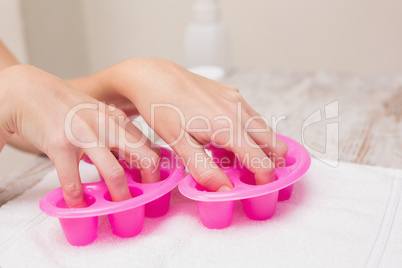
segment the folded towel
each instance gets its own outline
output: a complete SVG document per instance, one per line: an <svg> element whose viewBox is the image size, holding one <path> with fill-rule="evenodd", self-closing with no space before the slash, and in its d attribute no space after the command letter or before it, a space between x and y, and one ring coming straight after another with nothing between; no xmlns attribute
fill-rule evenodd
<svg viewBox="0 0 402 268"><path fill-rule="evenodd" d="M52 171L40 183L0 208L0 267L29 267L35 265L43 267L124 267L128 266L155 267L240 267L248 266L297 267L401 267L402 261L402 171L345 163L340 163L336 169L313 159L311 169L301 180L296 183L292 197L287 201L278 203L276 214L268 221L252 221L245 216L238 201L232 224L229 228L221 230L211 230L204 227L200 222L195 202L184 197L175 189L172 193L171 209L166 216L154 219L146 219L142 233L134 238L121 238L114 236L111 232L107 217L101 217L99 222L98 239L93 243L85 247L75 247L68 244L64 237L57 219L47 216L40 211L38 205L39 199L52 189L58 187L56 172ZM98 179L96 171L92 166L82 163L80 167L82 176L88 181L93 181Z"/></svg>

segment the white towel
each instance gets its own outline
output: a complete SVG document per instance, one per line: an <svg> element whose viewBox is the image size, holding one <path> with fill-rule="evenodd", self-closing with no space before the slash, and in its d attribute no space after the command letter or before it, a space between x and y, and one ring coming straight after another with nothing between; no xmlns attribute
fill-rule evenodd
<svg viewBox="0 0 402 268"><path fill-rule="evenodd" d="M197 211L195 202L185 198L175 189L172 196L171 207L167 215L161 218L145 220L144 229L139 236L132 238L120 238L113 235L106 217L100 217L98 239L93 243L84 247L75 247L67 244L57 219L47 216L40 211L38 205L39 199L52 189L58 187L57 177L54 171L47 175L42 182L0 208L0 267L128 267L242 267L246 266L287 267L402 267L402 204L401 200L402 180L402 171L344 163L334 169L314 159L310 170L295 186L293 195L289 200L278 204L276 214L269 220L260 222L249 220L244 214L239 201L236 205L232 224L229 228L221 230L209 230L201 224ZM81 168L83 177L92 180L97 177L94 168L84 164Z"/></svg>

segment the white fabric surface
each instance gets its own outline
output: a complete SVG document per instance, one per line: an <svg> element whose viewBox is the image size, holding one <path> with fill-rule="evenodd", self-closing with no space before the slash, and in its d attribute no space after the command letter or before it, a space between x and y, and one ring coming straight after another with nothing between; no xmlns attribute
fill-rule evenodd
<svg viewBox="0 0 402 268"><path fill-rule="evenodd" d="M177 189L173 191L171 207L167 215L157 219L146 219L142 233L134 238L125 239L114 236L111 232L107 217L100 218L97 241L85 247L75 247L68 244L63 235L57 219L47 216L40 211L38 205L39 199L49 191L58 186L56 172L52 172L41 182L17 198L0 207L0 267L30 267L34 265L42 267L231 267L259 266L278 267L402 267L402 204L401 200L402 180L402 171L344 163L334 169L314 159L310 170L295 186L294 193L290 200L278 204L276 214L270 220L259 222L250 220L244 215L240 202L236 204L235 213L232 224L229 228L222 230L208 230L200 222L195 203L181 196ZM83 177L92 180L97 177L94 169L87 165L81 165Z"/></svg>

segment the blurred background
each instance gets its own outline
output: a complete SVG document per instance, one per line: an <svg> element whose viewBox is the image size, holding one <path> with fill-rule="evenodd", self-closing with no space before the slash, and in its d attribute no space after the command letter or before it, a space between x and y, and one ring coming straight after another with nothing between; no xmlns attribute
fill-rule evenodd
<svg viewBox="0 0 402 268"><path fill-rule="evenodd" d="M227 24L230 43L230 69L259 69L301 72L326 71L367 75L402 73L402 0L302 0L219 0L221 19ZM64 79L87 75L127 58L139 56L148 56L164 58L185 66L184 49L184 34L186 27L193 19L192 10L195 0L144 1L134 0L0 0L0 37L21 62L35 65ZM0 178L5 176L33 157L7 147L0 153Z"/></svg>

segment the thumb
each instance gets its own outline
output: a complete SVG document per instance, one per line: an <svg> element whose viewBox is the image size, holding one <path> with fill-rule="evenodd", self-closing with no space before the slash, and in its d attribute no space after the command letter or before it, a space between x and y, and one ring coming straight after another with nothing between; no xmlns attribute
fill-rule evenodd
<svg viewBox="0 0 402 268"><path fill-rule="evenodd" d="M211 191L230 191L233 187L233 186L230 180L227 176L205 152L201 145L197 146L198 148L191 146L186 142L182 139L179 143L172 147L177 153L177 154L182 157L189 170L191 174L198 184ZM197 143L193 138L192 142L197 145Z"/></svg>

